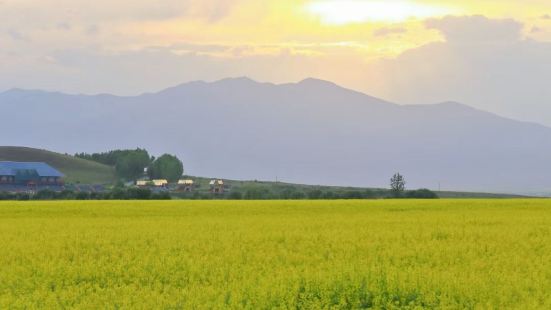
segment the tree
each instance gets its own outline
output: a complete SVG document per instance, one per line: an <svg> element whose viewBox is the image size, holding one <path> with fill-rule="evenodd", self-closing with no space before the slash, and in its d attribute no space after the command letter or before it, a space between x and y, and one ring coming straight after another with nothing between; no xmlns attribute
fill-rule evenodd
<svg viewBox="0 0 551 310"><path fill-rule="evenodd" d="M148 170L149 176L153 179L165 179L170 182L174 182L178 180L182 176L184 171L183 164L177 157L169 154L164 154L155 160L151 165Z"/></svg>
<svg viewBox="0 0 551 310"><path fill-rule="evenodd" d="M74 154L77 157L111 166L114 166L118 177L129 180L137 179L142 176L144 169L150 165L154 158L149 156L147 150L138 148L134 150L113 150L108 152L88 154L84 153Z"/></svg>
<svg viewBox="0 0 551 310"><path fill-rule="evenodd" d="M150 158L148 152L145 150L138 149L134 151L128 151L120 154L116 162L115 168L118 176L130 180L136 179L143 175L144 168L146 168L150 163Z"/></svg>
<svg viewBox="0 0 551 310"><path fill-rule="evenodd" d="M403 193L404 193L405 189L406 182L404 178L400 173L396 173L391 179L390 181L391 191L392 197L399 198L397 197L402 197Z"/></svg>

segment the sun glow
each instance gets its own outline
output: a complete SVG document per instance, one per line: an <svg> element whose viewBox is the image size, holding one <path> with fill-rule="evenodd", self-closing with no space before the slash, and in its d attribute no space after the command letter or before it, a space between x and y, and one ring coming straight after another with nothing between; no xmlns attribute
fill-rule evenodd
<svg viewBox="0 0 551 310"><path fill-rule="evenodd" d="M411 19L419 19L442 16L450 14L457 13L457 10L446 7L422 4L415 3L411 1L387 1L349 0L321 0L310 3L306 6L306 10L311 14L318 16L324 23L340 25L345 24L368 22L402 22Z"/></svg>

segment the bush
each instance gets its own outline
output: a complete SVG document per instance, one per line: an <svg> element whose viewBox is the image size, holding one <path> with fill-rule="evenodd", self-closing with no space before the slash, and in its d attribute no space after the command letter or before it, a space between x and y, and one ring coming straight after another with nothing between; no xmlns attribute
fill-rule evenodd
<svg viewBox="0 0 551 310"><path fill-rule="evenodd" d="M77 201L78 200L86 200L90 199L90 194L87 192L78 192L75 197Z"/></svg>
<svg viewBox="0 0 551 310"><path fill-rule="evenodd" d="M167 192L161 192L159 193L155 193L151 195L151 199L154 200L170 200L172 199L171 195Z"/></svg>
<svg viewBox="0 0 551 310"><path fill-rule="evenodd" d="M17 193L15 196L16 200L26 201L30 200L31 197L30 196L28 193Z"/></svg>
<svg viewBox="0 0 551 310"><path fill-rule="evenodd" d="M237 191L233 191L228 195L228 199L233 200L239 200L243 199L243 196L241 192Z"/></svg>
<svg viewBox="0 0 551 310"><path fill-rule="evenodd" d="M89 199L92 200L100 200L104 199L104 195L101 193L95 192L91 192L89 196Z"/></svg>
<svg viewBox="0 0 551 310"><path fill-rule="evenodd" d="M306 197L307 197L305 193L301 191L297 191L293 193L292 192L291 199L295 200L299 200L306 199Z"/></svg>
<svg viewBox="0 0 551 310"><path fill-rule="evenodd" d="M325 191L327 192L324 192L322 196L324 200L325 199L328 200L336 199L337 197L337 196L334 192L330 191Z"/></svg>
<svg viewBox="0 0 551 310"><path fill-rule="evenodd" d="M66 200L76 199L75 198L76 196L74 192L70 190L64 190L63 192L57 193L55 199Z"/></svg>
<svg viewBox="0 0 551 310"><path fill-rule="evenodd" d="M355 190L350 190L348 191L344 191L346 192L342 193L340 198L345 199L360 199L364 198L363 194L359 191Z"/></svg>
<svg viewBox="0 0 551 310"><path fill-rule="evenodd" d="M264 200L273 198L273 196L270 190L269 189L261 188L250 188L248 189L247 189L244 195L244 199L251 200Z"/></svg>
<svg viewBox="0 0 551 310"><path fill-rule="evenodd" d="M129 188L126 192L125 199L150 200L152 196L152 194L151 190L147 189L139 188Z"/></svg>
<svg viewBox="0 0 551 310"><path fill-rule="evenodd" d="M307 194L308 199L314 200L321 199L323 195L323 191L316 189L317 190L312 190L307 193L306 196Z"/></svg>
<svg viewBox="0 0 551 310"><path fill-rule="evenodd" d="M56 198L56 192L53 191L48 189L47 189L37 192L33 197L33 199L38 200L52 200Z"/></svg>
<svg viewBox="0 0 551 310"><path fill-rule="evenodd" d="M6 192L0 192L0 200L14 200L16 198L13 194Z"/></svg>
<svg viewBox="0 0 551 310"><path fill-rule="evenodd" d="M428 189L418 189L420 190L409 191L405 194L406 198L413 199L439 199L438 195L434 192Z"/></svg>

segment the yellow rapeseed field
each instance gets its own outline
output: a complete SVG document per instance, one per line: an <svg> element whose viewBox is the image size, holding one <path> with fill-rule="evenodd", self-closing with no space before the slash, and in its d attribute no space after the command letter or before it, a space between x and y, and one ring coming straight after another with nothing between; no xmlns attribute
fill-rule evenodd
<svg viewBox="0 0 551 310"><path fill-rule="evenodd" d="M430 308L465 309L551 309L551 200L467 200L387 201L262 201L72 202L0 202L0 309L59 308L109 309L116 308L139 309L283 309Z"/></svg>

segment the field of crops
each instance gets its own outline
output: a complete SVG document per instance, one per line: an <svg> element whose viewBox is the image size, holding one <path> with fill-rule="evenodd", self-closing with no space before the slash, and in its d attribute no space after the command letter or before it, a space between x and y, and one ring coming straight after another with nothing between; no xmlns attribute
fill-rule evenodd
<svg viewBox="0 0 551 310"><path fill-rule="evenodd" d="M296 308L308 309L329 308L490 308L551 309L551 200L472 200L390 201L258 201L78 202L0 202L0 309L21 308L245 308L253 309Z"/></svg>

